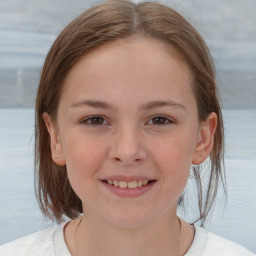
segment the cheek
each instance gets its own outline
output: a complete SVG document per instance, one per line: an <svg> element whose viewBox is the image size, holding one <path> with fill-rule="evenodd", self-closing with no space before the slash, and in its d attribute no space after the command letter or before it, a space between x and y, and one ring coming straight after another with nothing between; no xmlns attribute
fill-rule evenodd
<svg viewBox="0 0 256 256"><path fill-rule="evenodd" d="M99 162L99 160L104 151L103 147L101 142L94 139L79 133L74 133L65 138L65 140L63 144L64 154L67 163L67 167L70 166L74 166L78 167L80 166L84 168L85 168L85 166L87 171L91 169L89 165L93 165L98 162Z"/></svg>
<svg viewBox="0 0 256 256"><path fill-rule="evenodd" d="M177 134L173 137L167 138L160 143L154 143L154 150L152 154L154 159L155 163L161 171L162 175L166 178L171 181L173 185L183 183L181 184L186 184L189 175L194 149L194 141L190 137L183 133L184 134Z"/></svg>
<svg viewBox="0 0 256 256"><path fill-rule="evenodd" d="M170 165L170 166L174 165L177 167L179 166L190 165L191 163L194 150L194 144L189 137L175 135L173 138L168 138L160 143L155 147L155 153L158 158L161 158L161 162L164 164Z"/></svg>
<svg viewBox="0 0 256 256"><path fill-rule="evenodd" d="M72 186L75 191L80 190L85 186L89 187L92 180L96 179L96 175L101 166L104 159L105 154L105 150L101 143L97 143L97 141L93 141L89 138L82 138L80 135L79 139L75 136L71 136L67 139L63 145L65 158L66 160L66 165L69 179Z"/></svg>

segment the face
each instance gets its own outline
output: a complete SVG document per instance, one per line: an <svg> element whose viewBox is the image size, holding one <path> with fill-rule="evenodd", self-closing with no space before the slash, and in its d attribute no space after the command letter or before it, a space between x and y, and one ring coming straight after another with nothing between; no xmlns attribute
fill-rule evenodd
<svg viewBox="0 0 256 256"><path fill-rule="evenodd" d="M208 145L214 131L214 117L203 123L199 122L196 102L192 89L192 80L190 72L186 64L182 61L163 43L156 40L135 39L107 44L83 57L71 70L64 81L62 94L60 99L56 122L53 122L47 114L43 115L51 137L53 160L60 165L66 165L69 179L74 191L82 201L84 210L89 218L96 218L116 226L129 227L143 226L162 217L176 214L177 201L187 182L191 164L203 162L212 147Z"/></svg>

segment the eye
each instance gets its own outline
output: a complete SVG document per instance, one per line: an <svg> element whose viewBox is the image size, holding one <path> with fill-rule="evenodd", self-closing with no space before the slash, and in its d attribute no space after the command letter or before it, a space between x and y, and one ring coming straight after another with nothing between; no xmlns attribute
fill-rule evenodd
<svg viewBox="0 0 256 256"><path fill-rule="evenodd" d="M105 125L107 124L107 122L103 117L99 116L94 116L87 118L82 121L82 123L84 123L88 125L96 126Z"/></svg>
<svg viewBox="0 0 256 256"><path fill-rule="evenodd" d="M162 116L156 116L152 118L149 122L150 124L157 125L165 125L173 123L174 121L166 117Z"/></svg>

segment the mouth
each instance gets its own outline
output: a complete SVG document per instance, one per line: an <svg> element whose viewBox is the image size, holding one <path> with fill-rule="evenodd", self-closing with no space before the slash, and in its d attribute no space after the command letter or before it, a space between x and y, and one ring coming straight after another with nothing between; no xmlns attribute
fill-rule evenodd
<svg viewBox="0 0 256 256"><path fill-rule="evenodd" d="M125 189L126 188L133 189L143 187L156 181L157 180L141 180L135 181L137 180L132 181L112 180L101 180L105 183L109 185Z"/></svg>
<svg viewBox="0 0 256 256"><path fill-rule="evenodd" d="M101 180L100 179L101 182L107 190L119 197L136 197L141 195L152 189L152 188L157 181L158 180L152 179L147 179L143 178L137 179L132 179L132 181L129 177L128 179L116 178L112 177L114 178L109 178Z"/></svg>

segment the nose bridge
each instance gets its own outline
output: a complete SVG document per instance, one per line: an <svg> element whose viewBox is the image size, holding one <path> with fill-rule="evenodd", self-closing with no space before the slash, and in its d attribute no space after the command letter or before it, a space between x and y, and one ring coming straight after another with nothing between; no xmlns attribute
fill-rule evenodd
<svg viewBox="0 0 256 256"><path fill-rule="evenodd" d="M144 149L142 141L142 135L139 128L134 125L122 125L117 128L115 132L111 147L110 154L111 159L115 161L121 162L125 164L129 164L135 162L141 161L141 160L145 159L146 155L145 149Z"/></svg>

